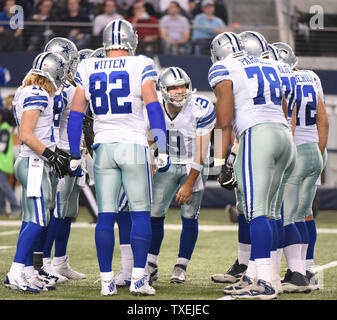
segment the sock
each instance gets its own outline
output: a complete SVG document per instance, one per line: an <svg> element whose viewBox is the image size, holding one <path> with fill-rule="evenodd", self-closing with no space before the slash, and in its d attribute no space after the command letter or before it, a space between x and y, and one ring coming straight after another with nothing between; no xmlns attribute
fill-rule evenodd
<svg viewBox="0 0 337 320"><path fill-rule="evenodd" d="M24 269L25 276L30 277L34 276L35 272L34 266L30 265L31 266L25 266Z"/></svg>
<svg viewBox="0 0 337 320"><path fill-rule="evenodd" d="M158 265L158 257L160 256L152 254L149 253L147 259L148 262L151 262L157 265Z"/></svg>
<svg viewBox="0 0 337 320"><path fill-rule="evenodd" d="M14 259L14 262L25 264L26 260L30 254L32 255L34 245L36 240L39 235L43 230L43 227L40 226L32 222L28 222L20 234L18 239L16 251Z"/></svg>
<svg viewBox="0 0 337 320"><path fill-rule="evenodd" d="M301 250L302 270L302 274L304 274L305 276L306 264L306 259L307 251L309 240L309 235L306 223L304 222L296 222L295 224L297 227L301 235L302 242L301 245Z"/></svg>
<svg viewBox="0 0 337 320"><path fill-rule="evenodd" d="M66 255L67 246L71 228L72 218L68 217L63 218L65 219L60 219L56 228L55 239L55 252L54 256L57 257L62 257Z"/></svg>
<svg viewBox="0 0 337 320"><path fill-rule="evenodd" d="M137 279L138 279L144 276L145 272L145 268L133 268L132 271L132 278Z"/></svg>
<svg viewBox="0 0 337 320"><path fill-rule="evenodd" d="M38 237L35 243L33 253L33 265L35 269L35 270L39 270L42 268L43 264L43 250L47 233L47 227L43 229L43 230Z"/></svg>
<svg viewBox="0 0 337 320"><path fill-rule="evenodd" d="M64 256L58 257L54 257L52 261L52 265L55 266L57 266L65 262L67 257L66 256L65 254Z"/></svg>
<svg viewBox="0 0 337 320"><path fill-rule="evenodd" d="M20 273L24 272L25 263L24 265L24 263L12 262L12 264L9 272L12 274L22 274Z"/></svg>
<svg viewBox="0 0 337 320"><path fill-rule="evenodd" d="M267 216L261 216L256 218L251 221L250 230L250 235L252 248L251 249L254 260L261 258L270 258L270 254L273 238L272 230L269 222Z"/></svg>
<svg viewBox="0 0 337 320"><path fill-rule="evenodd" d="M302 242L301 236L297 228L296 224L290 224L284 227L285 233L284 250L284 254L286 258L288 266L289 269L294 272L298 272L302 273L303 271L301 259L301 240Z"/></svg>
<svg viewBox="0 0 337 320"><path fill-rule="evenodd" d="M281 270L281 263L284 245L285 237L285 232L282 219L278 219L277 221L276 219L276 223L278 231L278 241L277 254L277 258L276 263L277 273L280 274ZM282 210L281 211L282 213Z"/></svg>
<svg viewBox="0 0 337 320"><path fill-rule="evenodd" d="M249 258L251 253L250 227L249 224L246 220L244 215L239 214L237 215L238 221L238 263L241 264L248 265Z"/></svg>
<svg viewBox="0 0 337 320"><path fill-rule="evenodd" d="M277 267L277 250L279 245L279 241L278 228L276 220L272 219L269 221L272 229L273 237L272 245L271 250L271 255L270 253L272 267L274 272L276 273Z"/></svg>
<svg viewBox="0 0 337 320"><path fill-rule="evenodd" d="M127 276L131 276L133 264L133 256L132 249L130 244L122 244L120 245L121 257L121 271Z"/></svg>
<svg viewBox="0 0 337 320"><path fill-rule="evenodd" d="M114 246L115 239L114 238L114 225L117 213L109 212L105 212L103 213L99 213L95 230L95 241L98 261L100 269L100 272L112 272L112 261Z"/></svg>
<svg viewBox="0 0 337 320"><path fill-rule="evenodd" d="M164 221L165 217L156 218L152 217L151 220L152 237L150 246L149 251L149 253L153 254L158 256L160 251L161 244L164 236Z"/></svg>
<svg viewBox="0 0 337 320"><path fill-rule="evenodd" d="M198 219L190 219L183 217L181 217L182 221L182 229L180 239L180 243L178 257L180 258L184 258L190 260L197 240L198 234Z"/></svg>
<svg viewBox="0 0 337 320"><path fill-rule="evenodd" d="M257 279L261 279L271 284L272 282L272 268L271 259L269 258L257 258L259 259L255 259L255 260Z"/></svg>
<svg viewBox="0 0 337 320"><path fill-rule="evenodd" d="M255 279L257 275L255 261L250 259L248 263L247 269L245 275L251 279L253 280Z"/></svg>
<svg viewBox="0 0 337 320"><path fill-rule="evenodd" d="M130 212L132 220L132 226L130 236L130 242L133 253L134 261L134 268L140 268L144 269L146 264L147 258L147 254L148 254L151 241L152 233L151 227L150 212L148 211L140 211L136 212Z"/></svg>
<svg viewBox="0 0 337 320"><path fill-rule="evenodd" d="M175 264L179 264L185 266L187 269L188 264L190 260L188 259L179 257L177 260L177 263Z"/></svg>
<svg viewBox="0 0 337 320"><path fill-rule="evenodd" d="M53 210L51 210L51 216L50 221L47 228L44 246L43 249L44 255L43 253L44 258L49 258L51 257L51 253L55 238L57 225L60 220L60 219L55 218L53 214L52 213Z"/></svg>
<svg viewBox="0 0 337 320"><path fill-rule="evenodd" d="M118 223L119 237L120 245L129 244L130 244L130 237L132 222L130 214L128 211L119 211L116 217L117 225Z"/></svg>
<svg viewBox="0 0 337 320"><path fill-rule="evenodd" d="M100 272L100 276L102 281L111 281L113 279L114 275L115 274L111 271L109 272Z"/></svg>
<svg viewBox="0 0 337 320"><path fill-rule="evenodd" d="M315 220L309 220L311 221L306 221L309 237L309 241L306 256L306 269L310 271L311 272L313 272L313 268L314 262L313 263L314 257L314 251L315 245L317 238L317 232Z"/></svg>

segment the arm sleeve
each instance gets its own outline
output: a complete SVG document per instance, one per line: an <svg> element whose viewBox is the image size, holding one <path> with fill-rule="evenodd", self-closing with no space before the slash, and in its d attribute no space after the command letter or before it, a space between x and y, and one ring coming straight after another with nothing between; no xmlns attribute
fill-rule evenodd
<svg viewBox="0 0 337 320"><path fill-rule="evenodd" d="M197 136L201 136L204 135L213 130L216 120L216 112L215 107L211 101L205 99L203 100L208 102L206 106L205 102L203 107L205 112L204 112L203 116L198 118L197 121L197 128L196 132Z"/></svg>
<svg viewBox="0 0 337 320"><path fill-rule="evenodd" d="M84 113L73 111L71 109L69 116L67 131L69 142L71 156L75 158L80 158L81 155L80 150L82 131L82 125L83 121Z"/></svg>
<svg viewBox="0 0 337 320"><path fill-rule="evenodd" d="M158 146L159 152L162 153L166 153L167 151L167 136L166 125L164 116L163 111L159 102L158 101L147 104L147 107L146 105L149 120L151 129Z"/></svg>
<svg viewBox="0 0 337 320"><path fill-rule="evenodd" d="M213 64L210 69L208 75L208 80L211 87L213 88L220 82L224 80L231 80L229 74L230 74L228 68L223 64L219 62L218 62L214 64Z"/></svg>
<svg viewBox="0 0 337 320"><path fill-rule="evenodd" d="M157 82L158 78L158 74L153 60L148 58L145 62L143 67L142 74L142 80L141 85L143 85L146 81L151 80Z"/></svg>
<svg viewBox="0 0 337 320"><path fill-rule="evenodd" d="M48 106L49 104L49 98L48 94L44 90L37 88L27 92L25 92L23 98L23 111L36 110L44 111Z"/></svg>

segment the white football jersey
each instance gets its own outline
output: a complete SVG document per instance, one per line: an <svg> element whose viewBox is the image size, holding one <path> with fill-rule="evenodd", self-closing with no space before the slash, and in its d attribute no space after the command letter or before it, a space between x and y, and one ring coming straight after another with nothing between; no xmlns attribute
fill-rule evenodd
<svg viewBox="0 0 337 320"><path fill-rule="evenodd" d="M64 88L62 93L64 106L60 116L59 142L58 147L65 150L70 150L67 129L68 122L70 110L72 103L73 97L75 93L76 89L77 88L68 82ZM82 135L82 140L83 138L83 133Z"/></svg>
<svg viewBox="0 0 337 320"><path fill-rule="evenodd" d="M296 92L297 96L296 103L297 112L296 119L296 126L295 130L294 139L296 145L300 145L305 143L318 142L318 134L316 122L318 97L320 94L324 99L322 87L315 77L319 78L312 71L306 70L299 70L295 72L296 82Z"/></svg>
<svg viewBox="0 0 337 320"><path fill-rule="evenodd" d="M282 109L282 95L283 91L280 78L280 71L276 66L275 61L268 59L260 59L256 57L247 55L235 58L228 58L213 64L210 69L208 75L209 84L213 88L220 82L224 80L231 80L233 84L234 108L234 115L232 125L238 139L245 130L258 124L270 122L283 124L288 127L288 123Z"/></svg>
<svg viewBox="0 0 337 320"><path fill-rule="evenodd" d="M90 105L94 118L94 125L93 127L95 135L94 143L101 143L122 142L140 144L146 146L147 142L146 126L143 114L144 105L142 99L142 95L141 88L144 83L149 80L157 81L157 74L153 60L140 54L139 56L125 56L114 58L92 58L83 60L78 67L75 80L78 85L85 90L86 99L91 102Z"/></svg>
<svg viewBox="0 0 337 320"><path fill-rule="evenodd" d="M33 132L34 135L47 147L54 150L55 143L53 121L53 100L43 88L36 86L27 86L22 89L18 87L13 102L13 113L17 123L19 126L24 111L39 110L40 114ZM20 156L24 157L28 157L31 155L35 155L37 154L26 145L22 143L20 151Z"/></svg>
<svg viewBox="0 0 337 320"><path fill-rule="evenodd" d="M216 114L214 105L208 98L193 93L191 99L184 105L179 113L173 118L169 113L167 107L164 103L166 128L167 129L168 147L171 163L176 164L185 164L192 163L196 152L196 137L203 135L213 130L216 120Z"/></svg>

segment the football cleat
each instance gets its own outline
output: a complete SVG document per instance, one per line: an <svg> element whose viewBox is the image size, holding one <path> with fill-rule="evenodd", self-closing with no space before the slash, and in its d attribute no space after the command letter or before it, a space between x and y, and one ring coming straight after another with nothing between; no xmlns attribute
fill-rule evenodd
<svg viewBox="0 0 337 320"><path fill-rule="evenodd" d="M170 282L173 283L184 283L186 280L186 266L181 264L176 264L174 267L172 276L171 277Z"/></svg>
<svg viewBox="0 0 337 320"><path fill-rule="evenodd" d="M42 268L38 270L39 278L49 285L52 286L54 286L57 282L57 284L62 283L68 280L66 277L64 281L64 277L60 278L56 275L53 273L51 273L47 272L45 267L43 266Z"/></svg>
<svg viewBox="0 0 337 320"><path fill-rule="evenodd" d="M243 275L239 281L239 282L236 283L231 285L226 286L223 291L224 291L225 294L231 294L243 289L245 289L245 288L253 283L253 280L247 276L245 275Z"/></svg>
<svg viewBox="0 0 337 320"><path fill-rule="evenodd" d="M317 278L316 279L315 274L307 270L306 273L306 277L309 283L309 288L312 290L319 290L320 288L319 289L319 284Z"/></svg>
<svg viewBox="0 0 337 320"><path fill-rule="evenodd" d="M247 265L241 264L238 263L238 259L237 259L230 269L224 274L215 274L211 276L212 281L216 283L235 283L239 281L246 270L247 269Z"/></svg>
<svg viewBox="0 0 337 320"><path fill-rule="evenodd" d="M232 297L238 298L251 299L258 299L265 300L276 299L277 295L271 284L261 279L256 282L255 281L244 289L232 293Z"/></svg>
<svg viewBox="0 0 337 320"><path fill-rule="evenodd" d="M149 262L147 263L148 269L150 276L152 282L156 281L158 278L158 265L152 262Z"/></svg>
<svg viewBox="0 0 337 320"><path fill-rule="evenodd" d="M155 295L156 291L154 288L150 286L148 281L148 277L149 276L145 275L139 278L132 278L131 280L130 291L132 295L141 296L151 296Z"/></svg>
<svg viewBox="0 0 337 320"><path fill-rule="evenodd" d="M31 286L24 273L24 272L18 275L10 274L10 271L6 276L6 277L3 283L7 287L14 290L18 290L27 293L39 293L40 290L37 289Z"/></svg>
<svg viewBox="0 0 337 320"><path fill-rule="evenodd" d="M43 267L42 269L46 272L49 277L49 279L54 279L54 280L56 284L60 284L65 282L69 279L65 277L56 272L53 268L51 264L51 260L49 257L48 259L44 259Z"/></svg>
<svg viewBox="0 0 337 320"><path fill-rule="evenodd" d="M116 295L117 293L117 288L114 277L112 280L108 280L108 281L101 280L101 293L100 291L101 296L109 296Z"/></svg>
<svg viewBox="0 0 337 320"><path fill-rule="evenodd" d="M122 271L120 271L115 278L115 283L117 287L117 288L130 287L131 281L131 276L129 276L125 275Z"/></svg>
<svg viewBox="0 0 337 320"><path fill-rule="evenodd" d="M69 258L67 255L66 258L62 263L57 265L53 264L52 265L53 269L59 274L69 279L85 279L86 277L85 275L72 269L69 264L68 262Z"/></svg>
<svg viewBox="0 0 337 320"><path fill-rule="evenodd" d="M283 292L286 293L307 293L311 291L308 280L304 275L298 272L293 272L289 269L288 269L284 278L281 282L282 284Z"/></svg>
<svg viewBox="0 0 337 320"><path fill-rule="evenodd" d="M39 276L35 274L31 276L26 276L27 281L29 282L31 287L36 289L40 291L48 291L48 289L46 283L38 277ZM55 289L55 286L52 286L53 289L49 289L51 290Z"/></svg>

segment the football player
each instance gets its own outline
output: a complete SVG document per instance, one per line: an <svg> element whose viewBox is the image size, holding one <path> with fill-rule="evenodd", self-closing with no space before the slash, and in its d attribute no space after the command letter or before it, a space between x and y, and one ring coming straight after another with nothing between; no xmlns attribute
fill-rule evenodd
<svg viewBox="0 0 337 320"><path fill-rule="evenodd" d="M162 72L159 78L158 83L162 96L166 125L168 132L168 146L171 163L170 169L162 173L160 169L154 174L153 191L153 203L151 211L152 239L148 257L148 268L153 282L158 278L158 258L161 245L164 235L164 220L169 207L175 195L176 202L181 206L181 213L182 227L178 257L170 281L174 283L184 283L186 279L186 271L198 237L198 219L205 183L207 179L207 161L210 135L215 123L215 107L208 98L194 93L190 78L183 69L176 67L169 67Z"/></svg>
<svg viewBox="0 0 337 320"><path fill-rule="evenodd" d="M285 189L284 214L285 236L284 254L287 260L288 269L282 284L284 292L306 292L318 287L313 272L313 265L308 264L309 270L306 269L306 257L308 252L308 260L313 260L313 249L316 237L316 229L313 223L305 221L308 216L311 222L312 204L316 191L316 185L326 161L326 147L329 125L324 103L324 96L320 81L317 75L309 70L297 70L297 58L289 45L280 42L272 44L277 48L280 59L290 65L295 72L296 82L296 103L293 110L289 110L288 118L294 118L294 140L297 147L297 160L294 170L289 179ZM310 250L307 250L310 236L311 242ZM311 231L309 236L308 226ZM312 286L308 285L310 280Z"/></svg>
<svg viewBox="0 0 337 320"><path fill-rule="evenodd" d="M285 107L282 103L283 96L279 69L269 60L245 54L243 44L240 38L234 33L225 32L215 37L211 45L211 57L213 64L209 72L209 82L217 98L216 110L217 116L217 122L216 129L221 129L223 138L221 146L215 146L215 155L224 165L227 150L231 135L233 119L233 128L239 143L239 149L234 168L239 190L244 195L244 206L245 216L250 225L251 251L251 259L255 265L254 270L247 276L248 269L244 277L248 284L244 289L235 292L235 297L248 298L273 299L277 297L276 293L272 285L272 268L270 254L273 238L273 233L268 218L270 211L272 198L279 188L281 178L290 162L290 156L292 152L292 142L285 116L286 112Z"/></svg>
<svg viewBox="0 0 337 320"><path fill-rule="evenodd" d="M69 164L69 159L56 152L53 125L53 97L55 93L64 83L68 67L67 63L60 54L48 52L40 54L35 58L32 68L25 78L22 85L17 91L13 103L13 110L19 129L19 137L22 143L20 154L15 163L15 176L22 185L23 189L22 197L23 211L23 219L13 263L3 284L13 289L30 292L38 292L47 288L33 269L33 256L34 244L48 226L50 216L48 208L51 200L50 170L54 171L58 178L63 178L67 173L67 168Z"/></svg>
<svg viewBox="0 0 337 320"><path fill-rule="evenodd" d="M58 276L57 282L61 283L68 279L84 279L85 275L72 269L69 264L69 257L66 255L72 220L77 217L79 206L79 197L81 189L84 185L85 181L85 174L81 177L69 176L54 182L54 204L53 213L44 245L43 250L43 268L47 273ZM61 93L54 98L54 123L57 148L70 158L67 130L68 119L73 97L76 89L76 85L74 79L79 59L79 53L74 43L66 38L57 37L50 40L46 45L44 49L45 52L55 52L61 54L68 63L69 67L67 74L67 80ZM51 251L55 242L54 258L51 261ZM84 148L82 143L82 158L84 158Z"/></svg>
<svg viewBox="0 0 337 320"><path fill-rule="evenodd" d="M127 196L132 223L130 235L130 242L133 253L134 262L131 279L130 292L136 295L154 295L156 290L149 285L145 270L147 255L151 240L151 227L150 216L152 180L148 154L147 139L143 114L144 104L146 107L151 127L155 134L159 150L159 167L164 170L169 169L169 159L166 148L166 128L163 112L158 99L155 86L157 74L153 60L144 56L134 56L138 41L137 35L131 24L124 20L114 20L105 27L103 34L103 45L108 58L93 58L83 60L79 65L76 77L77 87L70 112L68 126L68 134L71 154L70 173L81 172L80 144L82 123L89 100L94 118L95 145L94 158L94 171L96 191L99 212L95 232L95 240L101 278L101 295L117 295L117 290L112 269L112 260L114 245L114 224L118 210L120 191L122 186Z"/></svg>

